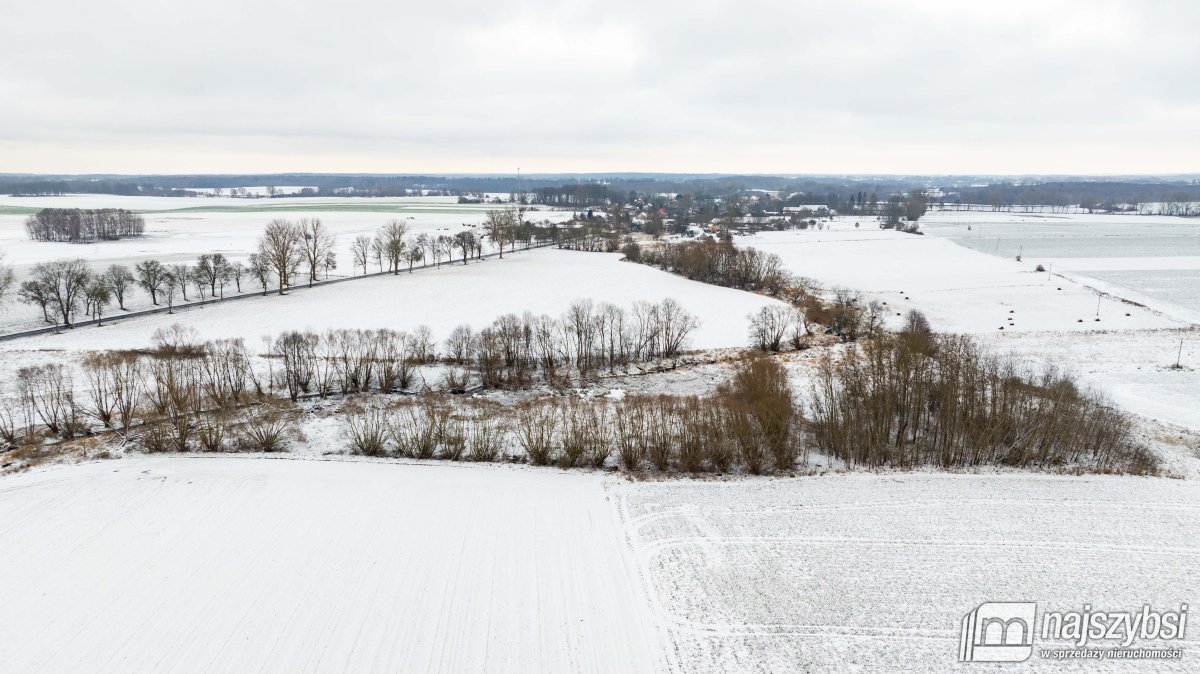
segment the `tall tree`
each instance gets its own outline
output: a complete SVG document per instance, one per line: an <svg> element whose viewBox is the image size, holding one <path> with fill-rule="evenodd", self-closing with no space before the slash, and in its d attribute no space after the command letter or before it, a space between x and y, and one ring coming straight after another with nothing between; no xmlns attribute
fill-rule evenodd
<svg viewBox="0 0 1200 674"><path fill-rule="evenodd" d="M136 282L136 278L129 268L123 265L113 264L104 272L103 278L109 287L112 293L116 297L120 310L125 310L124 301L126 293Z"/></svg>
<svg viewBox="0 0 1200 674"><path fill-rule="evenodd" d="M36 264L32 271L32 278L41 285L62 318L64 326L71 326L73 316L91 279L91 274L84 260L78 258L57 260Z"/></svg>
<svg viewBox="0 0 1200 674"><path fill-rule="evenodd" d="M484 223L484 228L492 242L498 248L499 258L503 259L504 245L513 237L516 228L515 215L512 211L490 210L486 212L486 219Z"/></svg>
<svg viewBox="0 0 1200 674"><path fill-rule="evenodd" d="M299 227L286 220L276 219L268 223L258 243L258 256L267 264L277 277L279 293L284 295L284 289L289 283L290 277L303 258L303 235Z"/></svg>
<svg viewBox="0 0 1200 674"><path fill-rule="evenodd" d="M102 318L104 306L110 303L112 298L112 289L106 278L102 276L91 278L84 291L86 299L90 305L97 322L97 327L102 326Z"/></svg>
<svg viewBox="0 0 1200 674"><path fill-rule="evenodd" d="M318 269L325 265L330 256L334 254L334 247L336 243L336 238L318 218L300 220L297 227L302 237L301 242L303 256L307 264L309 272L308 284L310 288L317 278Z"/></svg>
<svg viewBox="0 0 1200 674"><path fill-rule="evenodd" d="M156 260L151 259L138 263L135 267L139 285L150 295L154 305L158 306L158 294L162 289L166 276L169 272L166 267Z"/></svg>
<svg viewBox="0 0 1200 674"><path fill-rule="evenodd" d="M371 242L371 238L366 235L360 235L351 243L351 251L355 266L362 266L364 275L368 273L367 266L370 258Z"/></svg>
<svg viewBox="0 0 1200 674"><path fill-rule="evenodd" d="M378 237L381 243L381 251L388 261L390 271L398 275L407 246L406 236L408 231L407 224L399 220L391 220L382 227Z"/></svg>
<svg viewBox="0 0 1200 674"><path fill-rule="evenodd" d="M476 238L473 232L469 230L463 230L454 235L452 241L454 247L461 251L462 255L463 264L466 265L469 257L473 251L476 243Z"/></svg>

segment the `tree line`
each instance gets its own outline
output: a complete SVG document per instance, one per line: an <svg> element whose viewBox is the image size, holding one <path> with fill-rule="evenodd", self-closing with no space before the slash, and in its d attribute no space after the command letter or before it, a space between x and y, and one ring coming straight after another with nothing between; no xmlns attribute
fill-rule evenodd
<svg viewBox="0 0 1200 674"><path fill-rule="evenodd" d="M46 208L27 218L25 225L28 235L35 241L69 242L76 243L110 240L143 235L145 226L144 219L139 215L125 209L64 209Z"/></svg>
<svg viewBox="0 0 1200 674"><path fill-rule="evenodd" d="M81 314L101 322L108 307L115 303L122 312L132 291L141 289L155 306L165 305L171 311L178 302L223 298L228 290L244 293L243 281L255 283L264 295L273 288L284 294L288 288L305 282L310 287L337 269L336 236L317 218L294 220L276 219L269 222L245 261L232 260L221 253L203 253L192 263L165 263L151 258L132 265L114 264L102 270L92 270L83 258L53 260L37 264L17 287L17 296L22 302L39 307L45 322L70 327ZM559 228L524 222L519 211L489 211L479 231L469 228L452 235L410 234L407 223L396 219L383 224L375 234L358 236L351 244L352 267L368 274L372 264L397 274L427 261L437 267L445 262L483 258L486 241L503 257L505 250L558 240ZM10 268L0 264L0 301L5 297L15 278Z"/></svg>

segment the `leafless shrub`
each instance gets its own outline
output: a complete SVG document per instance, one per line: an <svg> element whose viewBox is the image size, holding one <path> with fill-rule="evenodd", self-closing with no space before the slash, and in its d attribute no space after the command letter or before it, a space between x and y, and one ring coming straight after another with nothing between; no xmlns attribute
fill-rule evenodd
<svg viewBox="0 0 1200 674"><path fill-rule="evenodd" d="M729 440L729 434L726 427L725 407L718 398L709 397L702 399L703 404L702 411L703 434L706 439L705 446L707 457L707 461L711 469L719 473L725 473L734 463L736 458L734 448Z"/></svg>
<svg viewBox="0 0 1200 674"><path fill-rule="evenodd" d="M648 457L651 443L649 415L652 414L649 401L640 397L626 397L614 412L615 440L620 461L626 470L637 471Z"/></svg>
<svg viewBox="0 0 1200 674"><path fill-rule="evenodd" d="M547 465L555 460L555 433L557 417L557 406L550 400L528 403L519 410L517 416L516 433L518 442L534 465Z"/></svg>
<svg viewBox="0 0 1200 674"><path fill-rule="evenodd" d="M578 401L572 400L567 404L560 407L557 422L560 432L562 450L559 456L559 465L565 468L573 467L580 464L586 453L590 443L591 427L586 412L586 406Z"/></svg>
<svg viewBox="0 0 1200 674"><path fill-rule="evenodd" d="M247 404L251 396L251 388L256 379L249 355L241 338L216 340L205 344L200 364L202 371L202 388L205 401L213 407L229 408Z"/></svg>
<svg viewBox="0 0 1200 674"><path fill-rule="evenodd" d="M648 407L646 415L649 444L648 457L655 468L661 471L668 470L674 451L677 438L675 406L671 398L666 396L659 396L651 401Z"/></svg>
<svg viewBox="0 0 1200 674"><path fill-rule="evenodd" d="M210 452L221 452L227 450L230 439L230 421L228 413L221 411L217 411L207 414L201 415L196 425L196 439L202 450Z"/></svg>
<svg viewBox="0 0 1200 674"><path fill-rule="evenodd" d="M410 337L402 333L391 330L378 330L373 335L374 367L379 387L382 392L388 392L407 389L411 386L414 372L413 357L410 351Z"/></svg>
<svg viewBox="0 0 1200 674"><path fill-rule="evenodd" d="M447 410L442 412L443 416L439 428L440 435L439 439L440 451L440 458L455 461L461 460L467 448L467 421L451 413Z"/></svg>
<svg viewBox="0 0 1200 674"><path fill-rule="evenodd" d="M776 361L765 357L758 357L745 360L740 363L730 381L718 387L718 395L722 397L731 405L751 415L757 427L763 443L773 458L776 469L785 470L792 468L796 459L796 445L792 440L793 425L797 415L785 368Z"/></svg>
<svg viewBox="0 0 1200 674"><path fill-rule="evenodd" d="M903 334L870 340L838 361L823 359L813 391L813 432L817 446L851 465L910 467L925 464L949 466L985 465L1050 466L1073 464L1114 471L1152 472L1154 458L1132 441L1128 418L1095 394L1080 390L1069 378L1050 370L1034 376L1018 372L1011 362L983 354L972 339L958 336L935 336L931 349L919 348Z"/></svg>
<svg viewBox="0 0 1200 674"><path fill-rule="evenodd" d="M147 388L147 397L154 412L171 426L174 434L174 451L187 451L195 429L195 415L201 410L202 390L202 369L198 358L190 355L169 354L152 356L148 363L150 378Z"/></svg>
<svg viewBox="0 0 1200 674"><path fill-rule="evenodd" d="M588 405L584 416L591 430L587 437L587 442L585 446L584 458L593 468L602 468L612 452L612 435L610 431L610 409L608 403L599 403Z"/></svg>
<svg viewBox="0 0 1200 674"><path fill-rule="evenodd" d="M676 409L678 416L678 456L680 468L687 472L698 472L704 470L704 462L707 452L706 445L713 440L706 435L707 430L704 417L704 407L701 399L695 396L691 396L684 399Z"/></svg>
<svg viewBox="0 0 1200 674"><path fill-rule="evenodd" d="M747 404L736 401L726 401L722 424L737 448L739 458L746 471L752 474L760 474L764 471L767 453L761 428Z"/></svg>
<svg viewBox="0 0 1200 674"><path fill-rule="evenodd" d="M198 331L193 327L178 323L174 323L167 327L156 329L151 338L155 351L163 355L196 356L203 355L203 345L200 340Z"/></svg>
<svg viewBox="0 0 1200 674"><path fill-rule="evenodd" d="M238 435L239 446L244 450L273 453L287 451L294 434L291 429L292 422L288 417L286 410L272 405L262 405L257 408L249 410L244 414Z"/></svg>
<svg viewBox="0 0 1200 674"><path fill-rule="evenodd" d="M13 412L17 405L9 400L0 400L0 443L7 446L16 446L21 443L24 433L20 422L19 415Z"/></svg>
<svg viewBox="0 0 1200 674"><path fill-rule="evenodd" d="M138 438L141 445L146 452L157 453L170 451L174 446L174 435L169 425L161 420L153 420L141 426Z"/></svg>
<svg viewBox="0 0 1200 674"><path fill-rule="evenodd" d="M313 332L290 331L282 334L276 339L272 349L272 356L279 358L283 367L281 375L290 399L294 401L301 395L310 392L319 372L318 368L321 361L318 357L319 337Z"/></svg>
<svg viewBox="0 0 1200 674"><path fill-rule="evenodd" d="M506 421L504 417L491 411L480 411L470 418L467 423L467 458L472 461L495 461L500 457L506 435Z"/></svg>
<svg viewBox="0 0 1200 674"><path fill-rule="evenodd" d="M346 428L346 433L350 441L352 453L368 456L384 456L387 452L386 444L390 433L390 422L388 414L382 409L373 406L364 410L352 411L345 416Z"/></svg>
<svg viewBox="0 0 1200 674"><path fill-rule="evenodd" d="M52 363L18 369L17 375L18 396L27 410L28 426L32 426L34 416L51 432L65 439L73 438L83 431L79 407L76 402L72 380L69 373L61 364Z"/></svg>
<svg viewBox="0 0 1200 674"><path fill-rule="evenodd" d="M442 433L443 414L431 400L416 404L411 404L402 409L393 419L391 431L401 455L419 459L429 459L435 456Z"/></svg>
<svg viewBox="0 0 1200 674"><path fill-rule="evenodd" d="M468 374L462 369L454 366L450 366L446 368L443 380L442 389L449 393L461 393L465 391L467 387L469 379Z"/></svg>

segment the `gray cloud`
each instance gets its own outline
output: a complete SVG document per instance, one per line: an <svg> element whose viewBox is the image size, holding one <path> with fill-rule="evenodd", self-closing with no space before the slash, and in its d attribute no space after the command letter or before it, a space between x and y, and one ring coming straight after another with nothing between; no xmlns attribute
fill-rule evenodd
<svg viewBox="0 0 1200 674"><path fill-rule="evenodd" d="M1200 143L1200 82L1190 72L1200 60L1200 7L1188 0L925 0L847 0L839 3L706 0L685 3L607 2L557 3L546 0L500 3L460 0L410 8L376 0L320 4L309 2L180 2L47 0L6 9L0 47L0 171L405 171L590 170L949 172L1193 172Z"/></svg>

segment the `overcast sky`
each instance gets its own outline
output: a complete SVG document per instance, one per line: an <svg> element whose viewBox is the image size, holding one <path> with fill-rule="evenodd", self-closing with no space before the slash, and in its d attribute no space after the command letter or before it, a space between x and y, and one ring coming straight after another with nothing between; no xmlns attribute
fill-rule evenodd
<svg viewBox="0 0 1200 674"><path fill-rule="evenodd" d="M0 172L509 172L608 171L894 173L1154 173L1200 171L1200 3L1193 0L858 0L820 1L697 0L681 1L440 0L419 5L391 0L290 1L42 0L6 4L0 24Z"/></svg>

